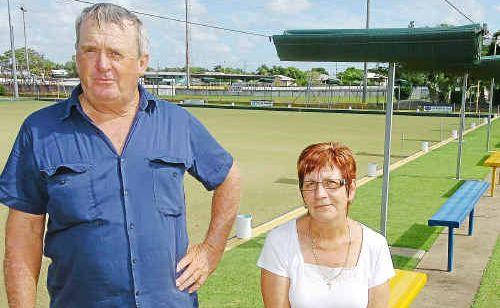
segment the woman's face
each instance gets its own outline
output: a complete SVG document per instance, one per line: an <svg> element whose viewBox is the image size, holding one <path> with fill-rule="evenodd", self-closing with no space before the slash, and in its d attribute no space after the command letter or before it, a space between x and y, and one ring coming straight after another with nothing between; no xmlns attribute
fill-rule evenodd
<svg viewBox="0 0 500 308"><path fill-rule="evenodd" d="M347 212L348 204L353 200L355 191L355 184L351 185L351 190L348 195L345 180L337 167L323 168L318 171L307 174L304 177L302 188L302 196L312 218L322 222L334 221L347 216Z"/></svg>

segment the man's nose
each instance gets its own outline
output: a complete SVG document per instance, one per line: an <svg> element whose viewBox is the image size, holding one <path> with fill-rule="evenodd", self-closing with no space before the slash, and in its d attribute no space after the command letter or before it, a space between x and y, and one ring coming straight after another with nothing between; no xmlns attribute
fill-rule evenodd
<svg viewBox="0 0 500 308"><path fill-rule="evenodd" d="M101 71L105 71L109 70L111 66L111 62L106 52L99 52L98 55L97 59L96 64L97 69Z"/></svg>

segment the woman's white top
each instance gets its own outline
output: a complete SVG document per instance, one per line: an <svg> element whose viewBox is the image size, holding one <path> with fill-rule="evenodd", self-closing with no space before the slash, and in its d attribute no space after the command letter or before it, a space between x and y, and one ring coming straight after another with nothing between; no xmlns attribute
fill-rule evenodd
<svg viewBox="0 0 500 308"><path fill-rule="evenodd" d="M267 237L257 265L277 275L290 278L289 299L291 307L366 307L368 303L368 290L387 281L395 274L386 239L381 235L361 224L362 228L362 241L361 250L356 265L351 268L344 268L339 276L333 280L331 288L329 288L323 276L335 277L341 269L305 263L301 252L296 225L296 219L287 223L272 230Z"/></svg>

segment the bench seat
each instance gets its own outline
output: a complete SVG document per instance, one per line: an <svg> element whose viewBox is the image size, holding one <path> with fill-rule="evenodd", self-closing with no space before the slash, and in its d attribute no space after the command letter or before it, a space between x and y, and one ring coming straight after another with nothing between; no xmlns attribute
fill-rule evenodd
<svg viewBox="0 0 500 308"><path fill-rule="evenodd" d="M396 275L389 281L390 287L390 294L389 307L393 308L400 307L402 308L409 307L412 302L416 297L427 281L427 274L413 271L401 270L396 269Z"/></svg>
<svg viewBox="0 0 500 308"><path fill-rule="evenodd" d="M469 229L468 236L472 235L473 231L473 222L474 210L477 203L489 186L489 183L484 181L472 180L466 180L459 188L441 207L428 221L428 226L441 226L448 227L449 231L448 242L448 265L447 270L452 272L453 266L453 254L454 228L459 228L464 221L467 215L469 216Z"/></svg>

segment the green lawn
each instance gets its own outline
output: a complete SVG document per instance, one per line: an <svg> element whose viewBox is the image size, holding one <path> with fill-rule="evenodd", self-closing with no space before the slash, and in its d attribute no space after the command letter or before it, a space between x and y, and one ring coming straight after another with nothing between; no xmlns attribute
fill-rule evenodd
<svg viewBox="0 0 500 308"><path fill-rule="evenodd" d="M243 194L240 212L253 214L255 226L299 206L301 202L296 183L295 165L297 156L304 147L310 143L331 140L341 141L352 148L357 157L359 169L358 177L365 176L368 162L377 162L381 168L383 157L383 147L385 119L383 115L283 112L269 111L190 108L189 110L199 118L225 147L232 153L241 166L243 182ZM429 211L428 204L440 203L444 199L443 195L454 185L453 176L456 157L456 145L450 145L441 155L435 157L432 152L411 165L417 165L412 172L394 172L391 181L391 204L388 233L391 243L411 247L428 247L436 232L422 232ZM406 157L419 150L422 141L437 142L449 136L451 130L457 128L458 118L395 116L393 122L392 162ZM0 169L4 165L21 122L30 113L48 103L29 102L0 102L0 135L3 145L0 149ZM188 229L192 241L199 241L206 230L210 213L210 193L188 176L185 182L187 195ZM351 212L354 217L372 226L377 226L379 217L380 191L381 180L375 180L358 191L358 196ZM477 163L477 156L470 151L485 151L480 146L484 141L476 141L485 133L481 135L477 138L466 138L464 163L464 177L480 177L488 171L481 167L467 167ZM44 259L40 285L40 306L46 306L47 297L44 285L48 260ZM4 225L7 209L0 206L0 226ZM0 228L0 255L3 259L3 228ZM415 215L411 221L407 220L409 206ZM236 268L242 264L256 264L248 260L236 263ZM497 129L493 135L498 137L494 144L499 142ZM402 260L402 264L410 264L409 260ZM5 298L1 287L0 298ZM224 292L227 288L222 288L216 292ZM252 266L247 270L251 272L255 270ZM0 281L3 286L3 276Z"/></svg>
<svg viewBox="0 0 500 308"><path fill-rule="evenodd" d="M388 241L390 245L409 247L428 250L438 236L440 228L427 227L427 220L453 192L460 184L454 179L457 147L456 143L451 143L420 158L402 167L391 173L390 201L388 219ZM259 283L259 270L255 265L264 241L264 236L260 236L226 253L220 266L200 293L200 304L205 307L261 307L260 290L254 286ZM355 201L351 209L351 216L375 229L379 229L379 219L381 180L377 179L359 188ZM466 142L464 146L463 167L462 175L464 179L483 179L490 170L481 166L485 156L485 129L483 128L466 136ZM478 297L478 303L484 303L484 307L497 307L489 304L498 302L498 279L500 254L497 243L496 253L492 258ZM418 260L396 256L393 260L395 267L405 269L415 268ZM492 144L496 144L500 149L500 121L495 121Z"/></svg>
<svg viewBox="0 0 500 308"><path fill-rule="evenodd" d="M479 308L500 307L500 292L499 288L500 284L500 238L497 237L496 245L483 276L479 290L476 294L474 302L472 308Z"/></svg>

